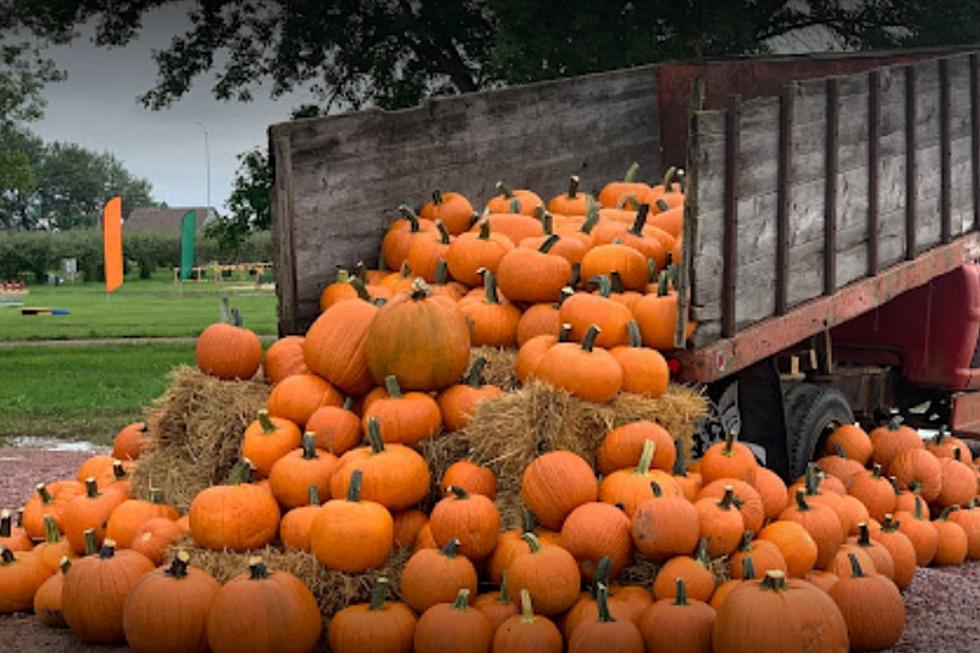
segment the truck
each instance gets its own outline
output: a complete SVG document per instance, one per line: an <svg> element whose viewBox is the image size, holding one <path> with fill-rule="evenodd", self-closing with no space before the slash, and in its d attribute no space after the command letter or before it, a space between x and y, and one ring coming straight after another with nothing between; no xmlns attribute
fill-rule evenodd
<svg viewBox="0 0 980 653"><path fill-rule="evenodd" d="M651 180L673 165L686 171L682 260L677 263L678 316L674 351L666 352L675 380L703 387L714 409L701 431L701 445L735 429L765 464L785 478L798 477L836 425L858 421L869 429L893 412L919 429L944 429L980 444L980 273L976 235L980 222L980 51L968 47L665 63L437 99L400 111L368 110L272 125L268 137L274 175L271 201L280 333L302 333L317 315L319 294L337 266L376 262L384 228L404 202L420 204L434 188L457 190L478 203L493 195L496 181L555 195L569 174L579 175L584 189L596 191L635 161ZM698 325L690 339L684 333L690 319Z"/></svg>

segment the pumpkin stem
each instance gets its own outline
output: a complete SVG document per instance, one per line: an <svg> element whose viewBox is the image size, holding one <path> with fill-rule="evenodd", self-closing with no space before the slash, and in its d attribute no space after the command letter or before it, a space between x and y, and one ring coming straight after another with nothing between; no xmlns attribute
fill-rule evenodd
<svg viewBox="0 0 980 653"><path fill-rule="evenodd" d="M876 479L882 478L883 473L882 466L877 463L873 465L872 472L872 476Z"/></svg>
<svg viewBox="0 0 980 653"><path fill-rule="evenodd" d="M113 463L113 473L115 481L120 481L125 479L127 475L124 467L121 460L115 460Z"/></svg>
<svg viewBox="0 0 980 653"><path fill-rule="evenodd" d="M380 424L377 417L369 417L367 424L367 438L372 450L372 454L377 454L382 453L385 449L383 440L380 433Z"/></svg>
<svg viewBox="0 0 980 653"><path fill-rule="evenodd" d="M784 572L777 570L768 570L760 585L765 589L772 590L784 590L786 586L786 581Z"/></svg>
<svg viewBox="0 0 980 653"><path fill-rule="evenodd" d="M753 531L745 530L742 536L741 542L739 546L739 550L742 551L747 552L752 550L753 546L752 544L754 535L752 532Z"/></svg>
<svg viewBox="0 0 980 653"><path fill-rule="evenodd" d="M629 231L631 233L636 236L643 236L643 229L646 223L649 210L649 204L643 203L638 206L636 217Z"/></svg>
<svg viewBox="0 0 980 653"><path fill-rule="evenodd" d="M596 284L598 288L600 296L604 298L609 298L613 290L610 278L606 275L597 275L590 280L590 282Z"/></svg>
<svg viewBox="0 0 980 653"><path fill-rule="evenodd" d="M338 267L336 276L335 283L340 284L344 284L349 283L350 279L349 271L346 269Z"/></svg>
<svg viewBox="0 0 980 653"><path fill-rule="evenodd" d="M183 578L187 576L187 569L190 558L189 554L183 550L179 550L173 559L169 568L164 573L168 576L178 579Z"/></svg>
<svg viewBox="0 0 980 653"><path fill-rule="evenodd" d="M843 458L848 458L845 450L841 443L838 441L834 443L834 448L837 456Z"/></svg>
<svg viewBox="0 0 980 653"><path fill-rule="evenodd" d="M318 489L315 484L311 484L308 489L308 494L309 504L313 506L317 506L321 505L321 502Z"/></svg>
<svg viewBox="0 0 980 653"><path fill-rule="evenodd" d="M797 510L801 512L806 512L812 509L806 501L805 496L805 490L799 488L796 493L796 498Z"/></svg>
<svg viewBox="0 0 980 653"><path fill-rule="evenodd" d="M436 265L435 280L436 285L446 285L448 276L446 260L443 258L439 258Z"/></svg>
<svg viewBox="0 0 980 653"><path fill-rule="evenodd" d="M11 564L15 561L15 557L13 552L10 548L5 545L0 545L0 561L3 565L7 565Z"/></svg>
<svg viewBox="0 0 980 653"><path fill-rule="evenodd" d="M485 302L489 305L496 305L500 303L497 289L497 285L495 273L491 270L486 268L479 268L478 273L483 274L484 289L485 295Z"/></svg>
<svg viewBox="0 0 980 653"><path fill-rule="evenodd" d="M522 537L527 543L529 547L531 553L538 553L541 549L541 544L537 536L532 532L528 531L523 533Z"/></svg>
<svg viewBox="0 0 980 653"><path fill-rule="evenodd" d="M650 485L652 493L655 498L659 498L662 497L662 489L659 483L655 481L650 481Z"/></svg>
<svg viewBox="0 0 980 653"><path fill-rule="evenodd" d="M443 245L449 245L451 241L450 240L450 233L445 225L442 220L436 219L435 224L439 234L440 242Z"/></svg>
<svg viewBox="0 0 980 653"><path fill-rule="evenodd" d="M362 259L356 262L354 269L355 271L355 278L366 284L367 282L367 268Z"/></svg>
<svg viewBox="0 0 980 653"><path fill-rule="evenodd" d="M353 404L353 397L349 395L343 399L342 409L346 411L351 411Z"/></svg>
<svg viewBox="0 0 980 653"><path fill-rule="evenodd" d="M42 504L46 505L52 503L54 499L48 490L46 484L42 482L36 485L36 491L40 499Z"/></svg>
<svg viewBox="0 0 980 653"><path fill-rule="evenodd" d="M95 531L92 527L83 531L84 545L84 552L86 556L94 555L98 550L98 546Z"/></svg>
<svg viewBox="0 0 980 653"><path fill-rule="evenodd" d="M607 556L603 556L597 565L595 570L591 592L592 598L595 600L598 596L598 588L603 585L608 585L612 566L611 558Z"/></svg>
<svg viewBox="0 0 980 653"><path fill-rule="evenodd" d="M586 200L587 206L586 218L580 228L580 232L589 235L598 223L599 219L599 210L600 206L589 195Z"/></svg>
<svg viewBox="0 0 980 653"><path fill-rule="evenodd" d="M509 187L505 185L503 181L499 181L495 183L495 188L498 194L499 194L506 198L510 198L513 197L513 192Z"/></svg>
<svg viewBox="0 0 980 653"><path fill-rule="evenodd" d="M45 537L45 541L50 544L57 543L62 539L56 523L50 514L45 514L43 518Z"/></svg>
<svg viewBox="0 0 980 653"><path fill-rule="evenodd" d="M618 270L612 270L609 275L611 285L611 289L612 293L621 294L625 292L625 289L622 282L622 278Z"/></svg>
<svg viewBox="0 0 980 653"><path fill-rule="evenodd" d="M89 477L85 479L86 496L89 498L95 498L99 496L98 486L96 481L94 477Z"/></svg>
<svg viewBox="0 0 980 653"><path fill-rule="evenodd" d="M521 520L522 532L531 532L533 533L536 527L536 520L532 512L525 506L521 506Z"/></svg>
<svg viewBox="0 0 980 653"><path fill-rule="evenodd" d="M598 583L597 597L598 609L598 619L600 623L607 623L615 621L609 610L608 603L608 587L603 583Z"/></svg>
<svg viewBox="0 0 980 653"><path fill-rule="evenodd" d="M115 553L116 546L116 542L110 538L106 538L103 543L102 547L99 553L100 559L108 559L113 557Z"/></svg>
<svg viewBox="0 0 980 653"><path fill-rule="evenodd" d="M596 339L601 332L601 328L597 325L593 323L589 328L582 340L582 349L587 352L592 352Z"/></svg>
<svg viewBox="0 0 980 653"><path fill-rule="evenodd" d="M451 538L440 551L441 555L451 559L456 557L458 549L461 544L460 540L457 538Z"/></svg>
<svg viewBox="0 0 980 653"><path fill-rule="evenodd" d="M676 456L673 471L674 475L683 477L687 477L686 462L686 456L683 445L678 439L675 443Z"/></svg>
<svg viewBox="0 0 980 653"><path fill-rule="evenodd" d="M580 184L580 178L576 175L572 175L570 178L569 184L567 192L567 198L571 200L575 199L578 193L578 189Z"/></svg>
<svg viewBox="0 0 980 653"><path fill-rule="evenodd" d="M59 562L59 568L62 574L67 574L71 568L72 564L70 559L66 556L62 556Z"/></svg>
<svg viewBox="0 0 980 653"><path fill-rule="evenodd" d="M641 165L635 161L629 166L624 176L624 182L629 183L633 182L638 171Z"/></svg>
<svg viewBox="0 0 980 653"><path fill-rule="evenodd" d="M464 379L466 384L474 388L478 388L482 387L482 374L487 362L484 356L477 356L471 363L469 368L466 373Z"/></svg>
<svg viewBox="0 0 980 653"><path fill-rule="evenodd" d="M489 240L491 234L489 221L485 219L481 219L479 222L479 233L478 238L482 240Z"/></svg>
<svg viewBox="0 0 980 653"><path fill-rule="evenodd" d="M0 537L9 538L12 532L12 518L9 510L3 510L0 514Z"/></svg>
<svg viewBox="0 0 980 653"><path fill-rule="evenodd" d="M415 278L411 285L411 298L415 301L420 301L427 298L432 294L429 286L422 278Z"/></svg>
<svg viewBox="0 0 980 653"><path fill-rule="evenodd" d="M509 208L511 213L515 214L519 214L521 211L521 204L519 199L513 196L509 201Z"/></svg>
<svg viewBox="0 0 980 653"><path fill-rule="evenodd" d="M627 324L627 329L629 336L630 346L634 348L638 348L642 347L642 337L637 322L634 320L630 320Z"/></svg>
<svg viewBox="0 0 980 653"><path fill-rule="evenodd" d="M736 440L736 434L734 431L730 431L726 437L725 442L722 453L727 456L733 456L734 452L733 448Z"/></svg>
<svg viewBox="0 0 980 653"><path fill-rule="evenodd" d="M896 476L889 476L888 480L893 489L896 496L900 495L901 491L898 485ZM910 490L914 493L918 493L918 488L910 486Z"/></svg>
<svg viewBox="0 0 980 653"><path fill-rule="evenodd" d="M251 580L261 580L268 577L268 570L263 560L260 556L254 556L249 558L248 565L249 563L250 577Z"/></svg>
<svg viewBox="0 0 980 653"><path fill-rule="evenodd" d="M654 203L657 207L661 213L666 211L670 209L669 205L666 201L661 198L657 198Z"/></svg>
<svg viewBox="0 0 980 653"><path fill-rule="evenodd" d="M742 580L748 581L749 580L754 580L756 576L753 559L750 554L743 559L743 569Z"/></svg>
<svg viewBox="0 0 980 653"><path fill-rule="evenodd" d="M302 442L303 460L312 460L317 458L317 456L315 433L308 431L303 434Z"/></svg>
<svg viewBox="0 0 980 653"><path fill-rule="evenodd" d="M541 219L543 230L543 234L546 236L556 235L554 233L554 220L553 216L550 212L544 211L542 215Z"/></svg>
<svg viewBox="0 0 980 653"><path fill-rule="evenodd" d="M733 486L727 484L724 489L724 495L717 505L722 509L727 511L731 510L736 501Z"/></svg>
<svg viewBox="0 0 980 653"><path fill-rule="evenodd" d="M402 204L398 206L398 210L401 214L403 218L409 222L411 232L416 233L420 231L420 224L418 216L415 213L413 209L406 204Z"/></svg>
<svg viewBox="0 0 980 653"><path fill-rule="evenodd" d="M885 517L881 527L882 531L889 532L893 532L899 529L900 523L901 522L894 520L894 516L889 512Z"/></svg>
<svg viewBox="0 0 980 653"><path fill-rule="evenodd" d="M468 609L468 598L471 590L465 588L460 590L454 602L452 603L451 608L457 610L462 610L464 611Z"/></svg>
<svg viewBox="0 0 980 653"><path fill-rule="evenodd" d="M556 234L552 234L546 238L539 248L538 251L542 253L548 253L553 247L561 238Z"/></svg>
<svg viewBox="0 0 980 653"><path fill-rule="evenodd" d="M570 323L565 323L561 325L561 327L558 336L558 342L568 342L569 340L572 328Z"/></svg>
<svg viewBox="0 0 980 653"><path fill-rule="evenodd" d="M229 473L226 483L228 485L236 485L250 482L251 476L252 462L246 457L242 457L233 467Z"/></svg>
<svg viewBox="0 0 980 653"><path fill-rule="evenodd" d="M921 521L923 518L923 502L920 495L916 494L915 498L914 515L915 519Z"/></svg>
<svg viewBox="0 0 980 653"><path fill-rule="evenodd" d="M432 192L432 197L433 203L437 206L443 205L444 201L441 191L437 189Z"/></svg>
<svg viewBox="0 0 980 653"><path fill-rule="evenodd" d="M816 465L813 463L807 463L804 479L804 485L807 496L813 496L819 494L818 487L819 482L816 471Z"/></svg>
<svg viewBox="0 0 980 653"><path fill-rule="evenodd" d="M684 606L688 605L687 588L684 579L678 576L675 580L675 601L674 605Z"/></svg>
<svg viewBox="0 0 980 653"><path fill-rule="evenodd" d="M571 273L569 281L566 285L573 288L578 287L581 277L581 262L577 262L571 265Z"/></svg>
<svg viewBox="0 0 980 653"><path fill-rule="evenodd" d="M388 375L385 379L385 389L390 398L402 398L402 394L396 375Z"/></svg>
<svg viewBox="0 0 980 653"><path fill-rule="evenodd" d="M520 595L521 601L521 623L526 624L533 624L535 620L531 596L527 589L521 589Z"/></svg>
<svg viewBox="0 0 980 653"><path fill-rule="evenodd" d="M949 516L954 512L960 509L960 506L956 505L952 505L945 508L942 512L938 518L938 520L943 521L948 521Z"/></svg>
<svg viewBox="0 0 980 653"><path fill-rule="evenodd" d="M658 283L659 277L657 267L656 260L652 258L647 258L648 282L649 284Z"/></svg>
<svg viewBox="0 0 980 653"><path fill-rule="evenodd" d="M368 302L373 302L374 300L368 292L362 279L356 277L350 281L350 284L355 290L359 299Z"/></svg>
<svg viewBox="0 0 980 653"><path fill-rule="evenodd" d="M361 495L361 488L363 476L362 470L356 468L352 473L347 494L347 502L359 502Z"/></svg>
<svg viewBox="0 0 980 653"><path fill-rule="evenodd" d="M258 418L264 434L269 435L276 432L276 426L272 421L267 410L263 409L258 411Z"/></svg>
<svg viewBox="0 0 980 653"><path fill-rule="evenodd" d="M411 267L406 260L402 262L398 272L400 278L404 279L408 279L412 276L412 272Z"/></svg>
<svg viewBox="0 0 980 653"><path fill-rule="evenodd" d="M667 296L668 292L668 284L669 274L667 270L664 270L659 273L658 284L657 296L662 297Z"/></svg>
<svg viewBox="0 0 980 653"><path fill-rule="evenodd" d="M852 572L852 577L859 578L865 576L860 564L855 553L851 552L852 553L848 553L848 557L850 564Z"/></svg>
<svg viewBox="0 0 980 653"><path fill-rule="evenodd" d="M710 559L707 552L707 538L702 537L699 541L695 554L695 560L707 569L710 563Z"/></svg>
<svg viewBox="0 0 980 653"><path fill-rule="evenodd" d="M954 459L958 462L962 462L962 453L961 449L958 447L954 449L953 454Z"/></svg>
<svg viewBox="0 0 980 653"><path fill-rule="evenodd" d="M640 457L633 473L639 475L644 475L648 474L656 448L655 443L651 440L647 439L644 442Z"/></svg>
<svg viewBox="0 0 980 653"><path fill-rule="evenodd" d="M499 595L497 601L498 604L505 605L510 605L512 602L512 598L510 594L508 576L506 569L502 571L502 576Z"/></svg>
<svg viewBox="0 0 980 653"><path fill-rule="evenodd" d="M675 175L677 171L677 167L671 166L667 169L663 181L664 192L667 193L672 192L671 188L671 184Z"/></svg>
<svg viewBox="0 0 980 653"><path fill-rule="evenodd" d="M858 546L867 547L873 546L870 538L870 531L867 522L862 521L858 524L859 532L857 542Z"/></svg>
<svg viewBox="0 0 980 653"><path fill-rule="evenodd" d="M162 489L158 488L150 488L148 492L149 501L154 504L160 505L164 503L164 494Z"/></svg>
<svg viewBox="0 0 980 653"><path fill-rule="evenodd" d="M379 577L375 582L371 591L369 607L369 611L380 611L384 608L389 582L386 577Z"/></svg>
<svg viewBox="0 0 980 653"><path fill-rule="evenodd" d="M463 488L459 486L451 485L446 488L446 492L455 495L456 498L460 500L466 500L470 498L470 494Z"/></svg>

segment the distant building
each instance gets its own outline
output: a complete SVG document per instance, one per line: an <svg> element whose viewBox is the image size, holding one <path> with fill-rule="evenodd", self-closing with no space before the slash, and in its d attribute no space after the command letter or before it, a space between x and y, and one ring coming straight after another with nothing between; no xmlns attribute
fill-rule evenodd
<svg viewBox="0 0 980 653"><path fill-rule="evenodd" d="M147 232L180 233L183 217L187 211L194 211L197 223L197 231L201 229L214 214L213 210L203 207L174 207L162 208L149 207L145 208L135 208L125 220L123 226L124 232L130 233L135 232Z"/></svg>

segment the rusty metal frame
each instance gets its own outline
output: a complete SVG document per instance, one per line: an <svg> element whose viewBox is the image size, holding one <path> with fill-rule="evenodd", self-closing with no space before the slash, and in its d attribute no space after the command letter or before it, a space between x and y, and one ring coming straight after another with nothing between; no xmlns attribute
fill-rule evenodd
<svg viewBox="0 0 980 653"><path fill-rule="evenodd" d="M737 372L751 364L780 352L814 335L886 303L901 293L926 283L931 279L960 267L965 262L969 248L976 245L977 234L971 233L924 252L914 260L901 262L880 271L878 275L864 278L840 289L832 296L819 297L796 307L783 316L774 316L745 329L733 336L721 339L702 348L675 352L675 356L681 363L680 381L708 383Z"/></svg>

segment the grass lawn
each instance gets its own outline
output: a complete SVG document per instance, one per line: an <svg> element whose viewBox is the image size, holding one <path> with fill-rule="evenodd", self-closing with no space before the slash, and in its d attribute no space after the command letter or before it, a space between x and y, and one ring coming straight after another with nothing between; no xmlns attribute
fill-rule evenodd
<svg viewBox="0 0 980 653"><path fill-rule="evenodd" d="M180 363L194 364L194 342L179 343L142 343L107 345L58 345L0 348L0 437L25 435L46 436L109 443L121 426L141 418L141 407L163 392L168 382L167 373Z"/></svg>
<svg viewBox="0 0 980 653"><path fill-rule="evenodd" d="M276 299L274 291L255 289L248 284L184 283L183 292L173 283L170 271L161 270L150 280L140 280L132 275L121 288L107 298L102 283L73 284L58 287L39 285L29 287L30 292L25 299L25 305L65 309L71 312L66 316L22 316L18 307L0 308L0 340L75 339L124 337L195 336L209 324L217 320L220 293L228 292L232 304L242 312L245 326L261 335L276 333Z"/></svg>

